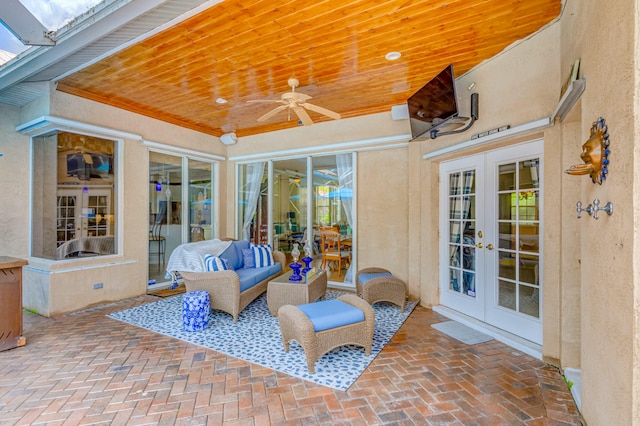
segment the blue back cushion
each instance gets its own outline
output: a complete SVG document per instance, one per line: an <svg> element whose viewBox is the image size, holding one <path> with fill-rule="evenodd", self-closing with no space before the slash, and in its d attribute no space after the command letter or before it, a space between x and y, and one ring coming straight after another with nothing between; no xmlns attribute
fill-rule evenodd
<svg viewBox="0 0 640 426"><path fill-rule="evenodd" d="M362 310L341 300L333 299L318 302L300 305L296 306L313 322L315 332L331 329L342 326L364 321L365 317Z"/></svg>
<svg viewBox="0 0 640 426"><path fill-rule="evenodd" d="M239 268L238 265L241 264L241 259L243 258L238 258L238 255L236 249L232 243L221 253L219 257L226 259L228 261L230 268L234 270Z"/></svg>
<svg viewBox="0 0 640 426"><path fill-rule="evenodd" d="M231 245L235 248L237 257L238 258L238 262L234 268L235 269L239 269L244 267L244 259L242 251L244 249L248 249L249 247L249 242L244 240L241 240L237 241L233 241Z"/></svg>

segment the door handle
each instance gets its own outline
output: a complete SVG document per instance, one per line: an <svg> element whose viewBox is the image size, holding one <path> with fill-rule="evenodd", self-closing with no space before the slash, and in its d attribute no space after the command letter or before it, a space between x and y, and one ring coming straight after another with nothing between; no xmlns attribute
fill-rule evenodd
<svg viewBox="0 0 640 426"><path fill-rule="evenodd" d="M493 250L494 247L493 244L489 243L487 246L488 251L489 250Z"/></svg>
<svg viewBox="0 0 640 426"><path fill-rule="evenodd" d="M483 244L480 242L476 244L476 247L479 248L483 248Z"/></svg>

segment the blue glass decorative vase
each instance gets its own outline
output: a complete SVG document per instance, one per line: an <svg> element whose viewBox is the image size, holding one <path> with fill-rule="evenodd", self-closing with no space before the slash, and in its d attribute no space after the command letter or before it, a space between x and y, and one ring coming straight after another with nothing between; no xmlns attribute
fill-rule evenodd
<svg viewBox="0 0 640 426"><path fill-rule="evenodd" d="M302 269L302 273L304 274L308 272L311 268L310 265L313 260L313 258L309 256L306 256L301 259L304 263L305 264L305 268Z"/></svg>
<svg viewBox="0 0 640 426"><path fill-rule="evenodd" d="M299 262L295 261L289 264L289 266L293 272L291 276L289 278L290 281L302 281L301 269L302 265Z"/></svg>

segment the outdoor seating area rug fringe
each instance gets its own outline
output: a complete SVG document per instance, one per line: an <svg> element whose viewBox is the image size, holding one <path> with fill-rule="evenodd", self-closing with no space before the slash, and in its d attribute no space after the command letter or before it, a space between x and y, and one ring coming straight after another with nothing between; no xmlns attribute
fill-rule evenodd
<svg viewBox="0 0 640 426"><path fill-rule="evenodd" d="M182 315L182 302L184 294L162 299L156 302L109 314L108 317L139 327L179 339L253 363L325 386L344 391L361 375L364 370L389 341L416 306L416 302L405 303L405 309L401 313L398 306L384 302L374 304L375 316L375 327L371 354L367 356L362 347L349 345L334 349L316 361L314 374L308 374L305 355L301 346L294 341L290 343L290 352L284 352L278 319L269 314L265 292L240 313L238 322L234 324L232 316L221 311L212 310L207 328L199 332L183 332ZM325 298L330 300L345 293L328 289Z"/></svg>

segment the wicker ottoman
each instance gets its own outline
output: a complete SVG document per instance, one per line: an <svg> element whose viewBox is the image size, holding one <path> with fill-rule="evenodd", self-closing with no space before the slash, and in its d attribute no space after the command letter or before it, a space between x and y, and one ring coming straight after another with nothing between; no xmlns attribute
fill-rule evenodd
<svg viewBox="0 0 640 426"><path fill-rule="evenodd" d="M209 292L202 290L186 292L183 298L182 314L183 326L185 331L190 332L203 331L208 325L210 310L210 303Z"/></svg>
<svg viewBox="0 0 640 426"><path fill-rule="evenodd" d="M364 347L367 356L371 353L375 316L372 306L353 294L348 294L332 300L324 300L319 302L296 306L290 305L282 306L278 312L278 317L285 351L289 352L289 344L293 339L301 345L305 352L309 374L315 374L314 364L322 355L340 346L351 344Z"/></svg>
<svg viewBox="0 0 640 426"><path fill-rule="evenodd" d="M406 286L405 282L393 276L388 270L382 268L372 267L370 268L365 268L359 271L356 276L356 286L357 294L370 304L373 304L382 301L386 301L399 306L401 311L403 311L406 298Z"/></svg>

